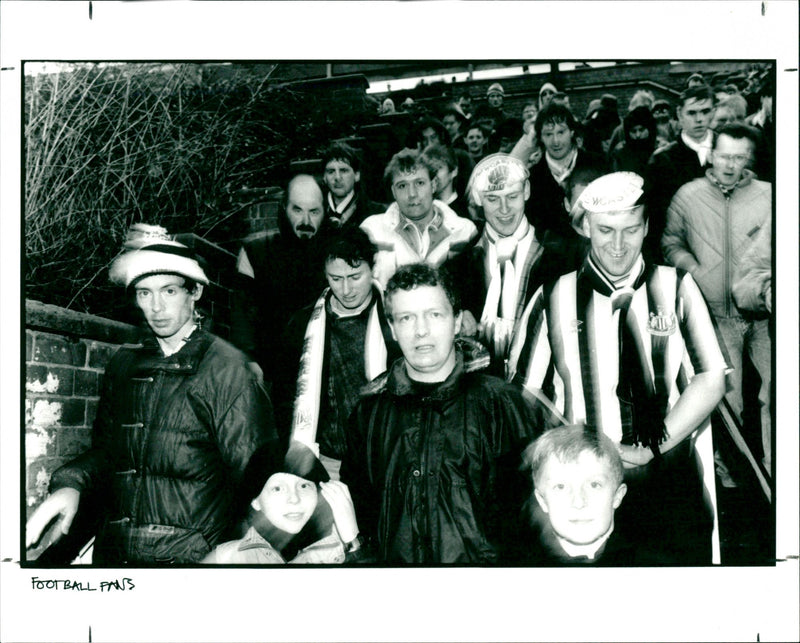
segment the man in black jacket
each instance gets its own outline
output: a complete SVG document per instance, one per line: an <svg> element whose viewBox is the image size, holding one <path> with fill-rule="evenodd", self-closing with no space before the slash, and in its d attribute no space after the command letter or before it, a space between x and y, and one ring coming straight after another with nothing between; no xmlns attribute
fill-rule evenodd
<svg viewBox="0 0 800 643"><path fill-rule="evenodd" d="M703 176L709 164L708 160L712 148L713 136L710 126L714 115L716 98L713 91L708 85L700 85L684 91L681 96L678 117L682 131L676 140L655 152L649 161L644 179L645 202L649 213L649 233L643 251L647 258L657 263L663 263L660 245L666 219L666 213L673 196L682 185Z"/></svg>
<svg viewBox="0 0 800 643"><path fill-rule="evenodd" d="M272 382L274 375L274 363L280 336L292 315L305 306L313 302L325 284L324 275L314 267L319 265L322 239L328 232L325 222L326 214L322 190L314 178L309 175L301 174L292 178L287 185L284 198L284 213L279 217L278 229L256 234L245 240L239 253L237 264L240 282L233 299L231 341L249 356L251 368L262 375L267 382Z"/></svg>
<svg viewBox="0 0 800 643"><path fill-rule="evenodd" d="M457 297L445 274L423 263L402 266L388 282L385 299L388 318L403 355L388 372L371 383L352 414L340 477L349 486L365 539L376 546L379 561L391 563L420 563L489 564L502 558L508 527L521 505L522 480L519 471L521 449L544 429L549 417L531 396L495 377L471 371L454 341L462 318Z"/></svg>
<svg viewBox="0 0 800 643"><path fill-rule="evenodd" d="M194 308L209 280L189 248L170 239L162 227L138 225L129 234L125 250L111 265L110 278L129 290L150 329L141 346L120 348L107 365L90 450L54 472L50 482L51 494L28 520L27 546L37 543L45 527L58 518L57 534L68 533L83 498L101 492L108 498L94 546L93 562L107 565L192 563L200 560L218 543L226 540L262 481L258 476L256 461L276 447L276 434L270 401L259 379L247 366L245 355L205 330Z"/></svg>

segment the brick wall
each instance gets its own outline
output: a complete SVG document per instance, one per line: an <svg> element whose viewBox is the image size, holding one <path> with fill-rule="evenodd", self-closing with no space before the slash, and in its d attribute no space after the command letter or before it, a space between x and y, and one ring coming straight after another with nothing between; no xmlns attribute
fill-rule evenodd
<svg viewBox="0 0 800 643"><path fill-rule="evenodd" d="M110 357L121 344L136 342L138 331L134 326L68 310L35 301L26 301L25 406L25 452L26 468L25 497L28 516L46 496L51 473L58 467L86 450L91 444L91 427L96 414L103 371ZM38 552L29 552L29 558L35 558Z"/></svg>

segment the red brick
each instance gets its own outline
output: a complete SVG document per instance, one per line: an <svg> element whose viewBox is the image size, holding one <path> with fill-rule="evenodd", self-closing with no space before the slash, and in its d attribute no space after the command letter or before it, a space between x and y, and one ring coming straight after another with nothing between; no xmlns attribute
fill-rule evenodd
<svg viewBox="0 0 800 643"><path fill-rule="evenodd" d="M32 359L36 362L59 364L64 364L76 366L84 366L86 358L86 346L81 342L75 342L59 336L40 333L37 335L34 349Z"/></svg>

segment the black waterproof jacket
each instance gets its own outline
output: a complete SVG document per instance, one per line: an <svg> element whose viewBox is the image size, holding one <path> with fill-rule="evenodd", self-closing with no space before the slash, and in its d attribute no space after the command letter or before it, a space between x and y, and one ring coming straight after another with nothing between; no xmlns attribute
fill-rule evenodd
<svg viewBox="0 0 800 643"><path fill-rule="evenodd" d="M389 371L371 383L372 391L361 400L352 414L347 453L342 463L341 478L349 486L363 534L377 544L378 560L390 563L420 563L491 564L501 559L504 540L509 536L503 529L520 508L520 450L545 429L550 417L521 389L489 375L464 372L462 358L459 352L455 369L443 383L421 389L407 376L404 359L397 360Z"/></svg>
<svg viewBox="0 0 800 643"><path fill-rule="evenodd" d="M270 448L276 439L273 411L264 388L247 367L245 355L226 342L205 331L196 330L179 352L165 358L152 337L141 347L122 347L111 359L106 368L91 449L52 474L50 489L71 487L83 492L105 488L108 501L95 545L93 562L102 564L196 563L227 536L235 521L243 514L254 488L243 489L245 471L255 451Z"/></svg>

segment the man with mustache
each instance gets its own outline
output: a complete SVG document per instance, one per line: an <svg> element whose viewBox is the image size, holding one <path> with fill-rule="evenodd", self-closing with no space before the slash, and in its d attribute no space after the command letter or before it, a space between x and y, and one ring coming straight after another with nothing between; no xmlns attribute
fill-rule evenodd
<svg viewBox="0 0 800 643"><path fill-rule="evenodd" d="M251 357L251 368L262 373L267 381L273 380L271 365L276 354L279 337L292 315L306 305L311 304L325 285L324 275L311 267L319 265L321 242L320 232L326 215L322 190L314 178L305 174L298 174L289 181L284 194L284 215L279 218L278 229L256 234L246 239L239 253L237 264L240 286L234 297L231 340Z"/></svg>

